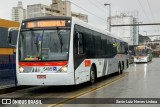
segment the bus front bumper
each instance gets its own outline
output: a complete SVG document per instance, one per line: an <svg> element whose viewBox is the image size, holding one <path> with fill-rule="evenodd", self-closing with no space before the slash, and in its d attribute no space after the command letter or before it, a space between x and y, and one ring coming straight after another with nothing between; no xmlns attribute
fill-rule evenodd
<svg viewBox="0 0 160 107"><path fill-rule="evenodd" d="M147 57L143 58L134 58L134 62L136 63L141 62L148 62L148 61Z"/></svg>
<svg viewBox="0 0 160 107"><path fill-rule="evenodd" d="M19 74L17 75L18 85L53 85L57 86L66 85L72 85L76 84L74 82L74 75L73 73L69 74L65 73L59 73L53 74L55 73L46 74L40 73L42 74L34 73L36 74L31 73L33 74L29 73L31 74L24 73Z"/></svg>

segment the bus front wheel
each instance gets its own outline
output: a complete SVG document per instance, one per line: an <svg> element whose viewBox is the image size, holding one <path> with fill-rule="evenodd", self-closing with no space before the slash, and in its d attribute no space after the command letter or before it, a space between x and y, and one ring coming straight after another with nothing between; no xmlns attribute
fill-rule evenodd
<svg viewBox="0 0 160 107"><path fill-rule="evenodd" d="M94 68L92 66L90 73L90 85L93 85L96 81L96 72Z"/></svg>

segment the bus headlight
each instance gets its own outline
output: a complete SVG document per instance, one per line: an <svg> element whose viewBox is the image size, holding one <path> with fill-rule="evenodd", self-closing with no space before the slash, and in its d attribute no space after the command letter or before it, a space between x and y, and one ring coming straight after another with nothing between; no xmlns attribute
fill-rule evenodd
<svg viewBox="0 0 160 107"><path fill-rule="evenodd" d="M20 73L23 73L24 72L24 68L22 67L19 68Z"/></svg>
<svg viewBox="0 0 160 107"><path fill-rule="evenodd" d="M66 65L62 67L57 71L59 72L66 73L68 69L68 65Z"/></svg>

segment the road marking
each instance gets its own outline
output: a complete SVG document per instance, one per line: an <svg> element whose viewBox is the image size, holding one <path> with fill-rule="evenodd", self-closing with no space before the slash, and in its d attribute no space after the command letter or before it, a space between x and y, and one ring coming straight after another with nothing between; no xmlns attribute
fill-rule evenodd
<svg viewBox="0 0 160 107"><path fill-rule="evenodd" d="M127 73L123 75L118 77L119 78L114 79L111 81L107 83L97 87L89 90L75 95L68 98L68 99L60 101L55 104L48 105L47 107L54 107L52 106L57 107L64 105L61 103L66 103L71 101L78 97L86 95L101 89L108 86L112 85L114 83L119 81L128 75L128 73Z"/></svg>

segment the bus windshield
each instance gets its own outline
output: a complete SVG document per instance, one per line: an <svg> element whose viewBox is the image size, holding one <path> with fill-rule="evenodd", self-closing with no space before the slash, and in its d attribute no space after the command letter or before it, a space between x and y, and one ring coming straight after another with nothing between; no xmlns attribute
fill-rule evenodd
<svg viewBox="0 0 160 107"><path fill-rule="evenodd" d="M68 29L63 29L57 28L59 29L51 30L43 30L45 29L38 30L30 29L22 31L24 30L22 30L20 31L19 44L19 60L22 61L45 61L64 60L68 60L69 48L69 44L70 30Z"/></svg>
<svg viewBox="0 0 160 107"><path fill-rule="evenodd" d="M136 51L135 49L135 55L138 56L147 56L147 50L145 49L140 49L142 50L137 49Z"/></svg>

